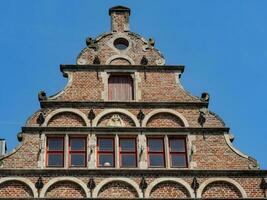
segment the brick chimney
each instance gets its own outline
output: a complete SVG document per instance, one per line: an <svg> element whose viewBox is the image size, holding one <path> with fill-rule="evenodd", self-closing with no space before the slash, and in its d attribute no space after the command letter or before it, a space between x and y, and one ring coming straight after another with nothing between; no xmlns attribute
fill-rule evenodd
<svg viewBox="0 0 267 200"><path fill-rule="evenodd" d="M0 157L6 154L6 152L7 148L5 139L1 139L0 137Z"/></svg>
<svg viewBox="0 0 267 200"><path fill-rule="evenodd" d="M126 7L120 6L116 6L109 9L109 14L111 17L111 31L114 32L120 32L129 31L129 23L130 9Z"/></svg>

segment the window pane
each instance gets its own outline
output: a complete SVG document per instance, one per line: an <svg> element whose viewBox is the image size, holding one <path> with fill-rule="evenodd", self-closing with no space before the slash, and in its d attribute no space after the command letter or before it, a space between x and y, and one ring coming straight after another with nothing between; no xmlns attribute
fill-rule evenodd
<svg viewBox="0 0 267 200"><path fill-rule="evenodd" d="M135 155L131 155L127 154L128 155L121 155L121 167L136 167L136 159Z"/></svg>
<svg viewBox="0 0 267 200"><path fill-rule="evenodd" d="M85 139L83 138L71 138L70 141L70 150L85 150Z"/></svg>
<svg viewBox="0 0 267 200"><path fill-rule="evenodd" d="M149 152L150 151L163 151L163 140L161 139L148 139Z"/></svg>
<svg viewBox="0 0 267 200"><path fill-rule="evenodd" d="M113 154L100 154L99 157L99 166L104 167L112 167L114 166L113 159Z"/></svg>
<svg viewBox="0 0 267 200"><path fill-rule="evenodd" d="M173 152L185 152L185 143L183 139L171 139L170 142L170 151Z"/></svg>
<svg viewBox="0 0 267 200"><path fill-rule="evenodd" d="M48 138L48 150L63 150L63 138Z"/></svg>
<svg viewBox="0 0 267 200"><path fill-rule="evenodd" d="M100 139L98 140L99 150L102 151L113 151L113 139Z"/></svg>
<svg viewBox="0 0 267 200"><path fill-rule="evenodd" d="M108 82L109 86L109 100L122 101L128 101L133 99L133 82L132 77L127 75L117 76L111 75L109 78Z"/></svg>
<svg viewBox="0 0 267 200"><path fill-rule="evenodd" d="M63 166L63 159L62 154L49 154L48 157L48 166L61 167Z"/></svg>
<svg viewBox="0 0 267 200"><path fill-rule="evenodd" d="M83 154L71 154L71 166L85 166L85 155Z"/></svg>
<svg viewBox="0 0 267 200"><path fill-rule="evenodd" d="M121 139L120 142L121 151L135 151L135 139Z"/></svg>
<svg viewBox="0 0 267 200"><path fill-rule="evenodd" d="M149 162L151 167L164 167L164 156L160 154L158 155L152 154L154 155L149 155L149 160L150 158Z"/></svg>
<svg viewBox="0 0 267 200"><path fill-rule="evenodd" d="M171 157L171 161L172 167L186 167L186 159L185 155L178 155L172 154Z"/></svg>

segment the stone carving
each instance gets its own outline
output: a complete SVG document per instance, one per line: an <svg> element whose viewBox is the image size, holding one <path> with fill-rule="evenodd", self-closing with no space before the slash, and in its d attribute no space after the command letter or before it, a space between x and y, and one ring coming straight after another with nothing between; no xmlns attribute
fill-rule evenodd
<svg viewBox="0 0 267 200"><path fill-rule="evenodd" d="M97 49L97 45L95 40L92 38L90 37L86 39L86 43L89 49L90 48L91 48L95 50Z"/></svg>
<svg viewBox="0 0 267 200"><path fill-rule="evenodd" d="M107 126L110 127L125 127L125 123L124 122L119 115L120 114L114 114L109 120L107 123Z"/></svg>

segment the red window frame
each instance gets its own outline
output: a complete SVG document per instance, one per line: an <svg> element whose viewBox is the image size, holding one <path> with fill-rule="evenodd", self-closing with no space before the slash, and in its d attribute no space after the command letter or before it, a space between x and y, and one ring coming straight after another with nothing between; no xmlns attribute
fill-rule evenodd
<svg viewBox="0 0 267 200"><path fill-rule="evenodd" d="M147 140L147 154L148 166L151 168L162 168L166 167L165 155L165 151L164 138L162 137L148 137ZM153 140L157 139L162 141L162 151L151 151L149 145L149 140L152 140L155 139ZM162 155L163 159L163 165L161 166L151 166L150 159L150 155Z"/></svg>
<svg viewBox="0 0 267 200"><path fill-rule="evenodd" d="M114 137L101 137L97 138L97 166L102 168L106 168L111 167L111 168L115 167L115 150ZM112 165L110 166L104 166L100 165L100 161L99 163L100 159L99 160L100 156L101 155L112 155L113 161ZM100 150L99 145L99 141L102 139L108 139L112 141L112 148L113 146L112 150Z"/></svg>
<svg viewBox="0 0 267 200"><path fill-rule="evenodd" d="M87 138L85 137L79 136L81 137L77 136L70 136L69 139L69 147L68 151L69 159L69 166L72 167L86 167L87 165L87 150L86 152L87 146ZM83 166L72 166L71 161L71 155L74 155L72 154L77 154L81 155L80 154L84 155L84 161L85 161ZM83 139L84 141L84 149L82 150L71 150L71 140L74 139Z"/></svg>
<svg viewBox="0 0 267 200"><path fill-rule="evenodd" d="M65 143L64 138L64 137L56 136L58 137L47 137L46 144L46 166L49 167L64 167L64 148L65 150L64 145ZM60 166L53 166L49 165L48 161L49 155L62 155L62 165ZM49 140L53 140L51 139L60 139L62 143L62 148L63 146L62 150L49 150Z"/></svg>
<svg viewBox="0 0 267 200"><path fill-rule="evenodd" d="M134 81L130 74L111 74L108 79L108 100L113 101L129 101L134 100ZM131 90L130 92L131 94L131 98L127 99L122 99L118 98L116 99L112 99L114 98L112 92L114 92L111 83L112 85L112 79L119 78L117 79L121 78L125 78L125 77L129 78L129 85L131 86L129 86ZM123 92L125 92L124 90ZM124 95L123 93L122 95Z"/></svg>
<svg viewBox="0 0 267 200"><path fill-rule="evenodd" d="M169 148L170 160L170 164L171 168L187 168L188 166L187 151L187 147L186 138L182 137L173 137L169 138ZM185 166L182 167L178 166L172 166L172 155L183 155L185 158L185 162L186 160ZM171 140L180 140L184 141L184 151L173 151L171 148Z"/></svg>
<svg viewBox="0 0 267 200"><path fill-rule="evenodd" d="M136 137L121 137L123 138L119 138L119 147L120 163L120 167L123 168L133 168L137 167L137 146ZM135 161L135 165L133 166L122 166L122 155L134 155ZM132 151L126 150L128 151L122 150L121 145L121 141L123 140L134 140L134 150Z"/></svg>

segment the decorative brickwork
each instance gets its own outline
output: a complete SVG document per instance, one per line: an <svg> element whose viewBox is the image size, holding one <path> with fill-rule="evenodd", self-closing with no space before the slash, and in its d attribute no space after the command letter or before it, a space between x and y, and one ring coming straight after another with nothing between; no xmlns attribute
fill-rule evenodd
<svg viewBox="0 0 267 200"><path fill-rule="evenodd" d="M160 113L155 115L150 118L147 124L147 127L184 127L184 125L182 121L178 117L168 113Z"/></svg>
<svg viewBox="0 0 267 200"><path fill-rule="evenodd" d="M84 121L79 115L73 113L67 112L63 112L65 113L60 113L52 117L53 118L49 121L48 126L56 127L58 126L75 127L85 126L86 125Z"/></svg>
<svg viewBox="0 0 267 200"><path fill-rule="evenodd" d="M11 197L15 198L17 197L22 198L33 197L33 194L30 188L24 183L17 181L11 180L13 181L8 181L1 184L0 185L0 198L11 198Z"/></svg>
<svg viewBox="0 0 267 200"><path fill-rule="evenodd" d="M80 186L72 182L68 181L62 181L57 183L56 183L50 187L46 193L45 197L62 198L79 198L86 197L86 195L83 190Z"/></svg>
<svg viewBox="0 0 267 200"><path fill-rule="evenodd" d="M117 181L109 183L102 187L98 195L98 197L103 198L133 198L138 197L138 195L134 188L128 184L123 182Z"/></svg>
<svg viewBox="0 0 267 200"><path fill-rule="evenodd" d="M123 127L134 127L135 125L134 121L129 117L126 115L125 115L118 113L111 113L106 115L99 120L98 125L100 127L114 126Z"/></svg>

